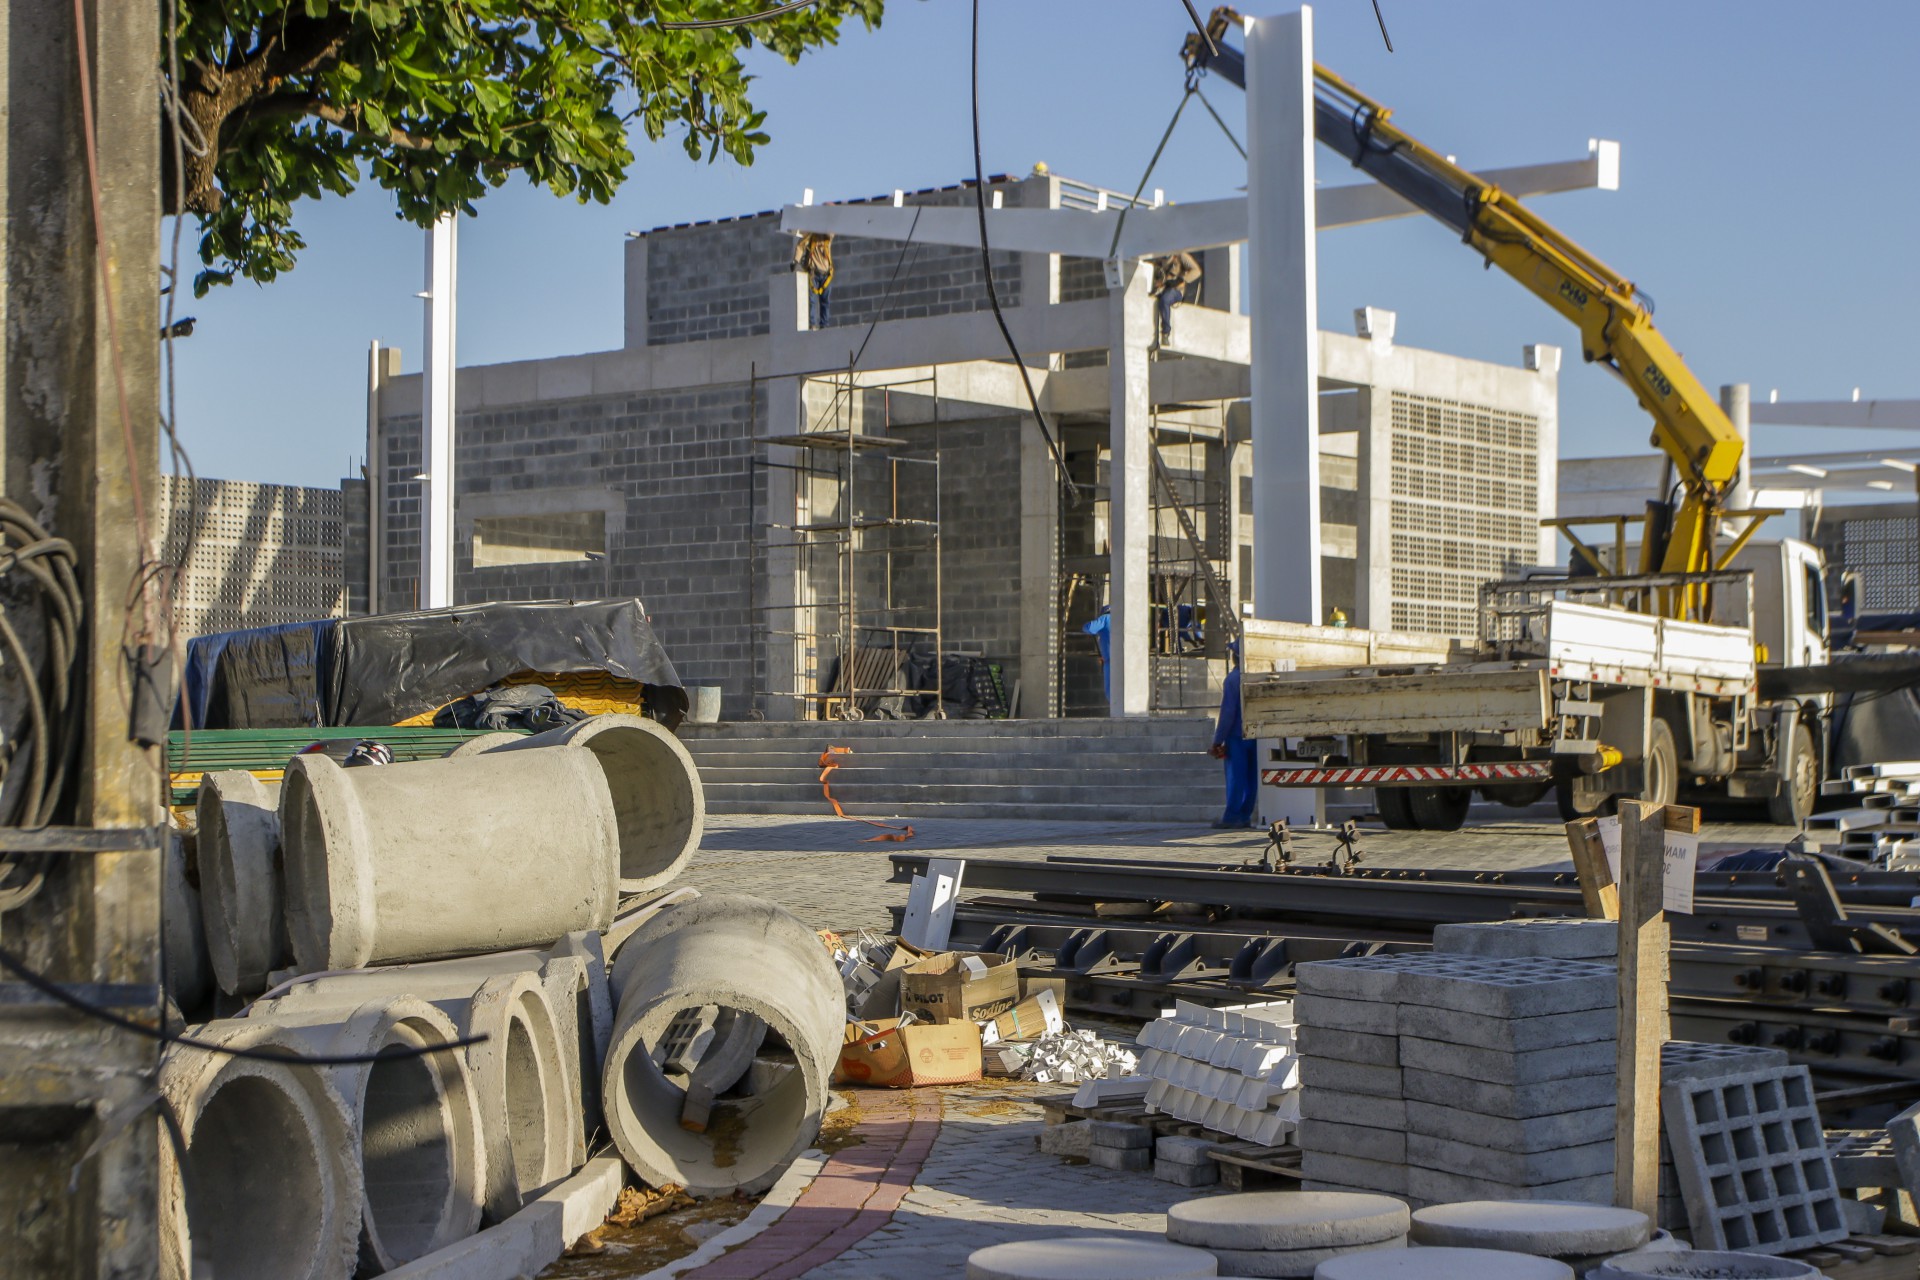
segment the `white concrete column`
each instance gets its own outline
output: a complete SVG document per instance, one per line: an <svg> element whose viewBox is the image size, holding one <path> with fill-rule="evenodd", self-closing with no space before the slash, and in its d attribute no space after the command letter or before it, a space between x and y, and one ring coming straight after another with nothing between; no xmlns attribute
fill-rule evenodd
<svg viewBox="0 0 1920 1280"><path fill-rule="evenodd" d="M1150 596L1148 541L1149 532L1150 446L1149 350L1154 324L1150 272L1138 259L1117 262L1118 284L1110 273L1109 372L1110 437L1109 508L1110 570L1110 705L1113 716L1142 716L1150 710L1149 618Z"/></svg>
<svg viewBox="0 0 1920 1280"><path fill-rule="evenodd" d="M1731 384L1720 386L1720 404L1738 433L1742 446L1737 475L1729 490L1726 503L1727 507L1745 507L1751 504L1750 468L1752 453L1751 418L1751 390L1749 384Z"/></svg>
<svg viewBox="0 0 1920 1280"><path fill-rule="evenodd" d="M1538 375L1539 382L1535 397L1535 415L1539 422L1537 442L1537 498L1538 518L1545 522L1558 516L1559 436L1558 378L1562 363L1562 350L1558 345L1537 343L1523 346L1523 366ZM1538 543L1537 564L1552 565L1558 561L1561 534L1554 528L1542 524Z"/></svg>
<svg viewBox="0 0 1920 1280"><path fill-rule="evenodd" d="M421 547L419 598L421 608L441 608L453 604L454 439L456 344L457 214L444 214L427 233L423 372L422 434Z"/></svg>
<svg viewBox="0 0 1920 1280"><path fill-rule="evenodd" d="M1052 455L1034 418L1024 415L1020 420L1020 615L1019 646L1020 718L1028 719L1057 717L1057 657L1060 642L1058 553L1061 485Z"/></svg>
<svg viewBox="0 0 1920 1280"><path fill-rule="evenodd" d="M371 343L367 403L367 429L368 537L367 541L368 569L367 613L371 615L382 612L382 582L387 560L387 506L388 484L385 434L381 409L382 390L388 381L400 375L402 350L394 347L384 347L376 340Z"/></svg>
<svg viewBox="0 0 1920 1280"><path fill-rule="evenodd" d="M1297 13L1250 22L1247 33L1249 268L1251 302L1255 571L1255 615L1265 619L1321 623L1320 542L1316 227L1312 109L1312 9L1304 5Z"/></svg>
<svg viewBox="0 0 1920 1280"><path fill-rule="evenodd" d="M763 627L768 702L761 709L769 720L805 719L810 708L791 695L806 691L803 670L806 649L797 637L808 618L798 550L791 546L797 539L792 527L799 522L800 475L792 468L807 461L801 448L757 446L766 465L765 499L761 507L764 587L756 623ZM760 382L765 403L760 436L796 436L806 428L800 379L788 377Z"/></svg>

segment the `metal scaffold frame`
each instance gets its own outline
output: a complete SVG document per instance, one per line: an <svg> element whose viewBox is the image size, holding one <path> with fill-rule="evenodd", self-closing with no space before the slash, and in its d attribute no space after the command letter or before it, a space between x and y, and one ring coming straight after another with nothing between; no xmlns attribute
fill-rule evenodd
<svg viewBox="0 0 1920 1280"><path fill-rule="evenodd" d="M937 374L878 383L862 381L850 366L844 373L802 376L802 403L809 385L831 388L829 402L806 430L795 435L756 437L758 447L797 449L798 463L756 456L754 465L793 473L797 504L790 519L755 519L756 561L766 552L793 551L800 597L791 605L763 604L756 596L754 608L768 619L764 634L794 640L797 657L789 692L766 691L799 702L803 718L854 720L900 712L884 702L933 696L933 718L945 718L941 705L941 658L944 652L944 595L941 532L941 438ZM893 434L891 392L898 387L929 385L933 406L931 449ZM878 395L881 425L879 433L861 430L866 395ZM928 683L915 680L915 666L924 657L928 662ZM783 611L796 620L790 629L777 623Z"/></svg>

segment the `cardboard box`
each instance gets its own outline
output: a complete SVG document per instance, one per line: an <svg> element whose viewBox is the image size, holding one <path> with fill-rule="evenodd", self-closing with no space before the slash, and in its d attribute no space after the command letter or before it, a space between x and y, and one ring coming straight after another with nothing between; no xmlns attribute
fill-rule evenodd
<svg viewBox="0 0 1920 1280"><path fill-rule="evenodd" d="M998 1017L984 1024L982 1028L983 1042L990 1045L1009 1040L1029 1040L1061 1031L1065 1025L1059 1004L1052 991L1043 989Z"/></svg>
<svg viewBox="0 0 1920 1280"><path fill-rule="evenodd" d="M1067 1004L1067 983L1064 978L1023 974L1020 978L1020 998L1024 1001L1032 998L1044 990L1051 991L1058 1007L1063 1011Z"/></svg>
<svg viewBox="0 0 1920 1280"><path fill-rule="evenodd" d="M884 1019L876 1023L848 1023L835 1081L891 1088L960 1083L981 1080L983 1062L979 1031L972 1023L957 1022L937 1025L915 1022L901 1028L896 1019Z"/></svg>
<svg viewBox="0 0 1920 1280"><path fill-rule="evenodd" d="M900 983L901 1010L927 1022L944 1023L952 1021L981 1022L993 1019L1011 1009L1019 998L1019 980L1016 965L1004 955L948 952L922 960L902 968Z"/></svg>

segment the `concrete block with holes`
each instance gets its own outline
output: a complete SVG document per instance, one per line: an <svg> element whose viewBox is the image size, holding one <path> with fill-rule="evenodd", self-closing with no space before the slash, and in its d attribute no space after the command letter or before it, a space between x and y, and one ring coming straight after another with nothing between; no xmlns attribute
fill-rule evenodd
<svg viewBox="0 0 1920 1280"><path fill-rule="evenodd" d="M1685 1195L1695 1244L1702 1248L1781 1254L1845 1238L1849 1233L1806 1067L1765 1068L1712 1078L1680 1080L1663 1086L1663 1116L1679 1179Z"/></svg>

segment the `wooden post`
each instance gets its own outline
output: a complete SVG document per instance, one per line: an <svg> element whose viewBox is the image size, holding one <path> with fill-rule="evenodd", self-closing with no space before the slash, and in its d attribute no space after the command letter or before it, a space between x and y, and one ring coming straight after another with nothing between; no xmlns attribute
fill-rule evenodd
<svg viewBox="0 0 1920 1280"><path fill-rule="evenodd" d="M1606 858L1597 820L1593 818L1583 818L1567 822L1565 827L1570 849L1588 916L1595 919L1619 920L1619 893Z"/></svg>
<svg viewBox="0 0 1920 1280"><path fill-rule="evenodd" d="M1618 802L1621 832L1619 902L1617 1045L1617 1091L1615 1137L1615 1204L1657 1217L1660 1122L1660 1048L1667 1037L1668 932L1663 912L1666 816L1658 805L1624 799Z"/></svg>

